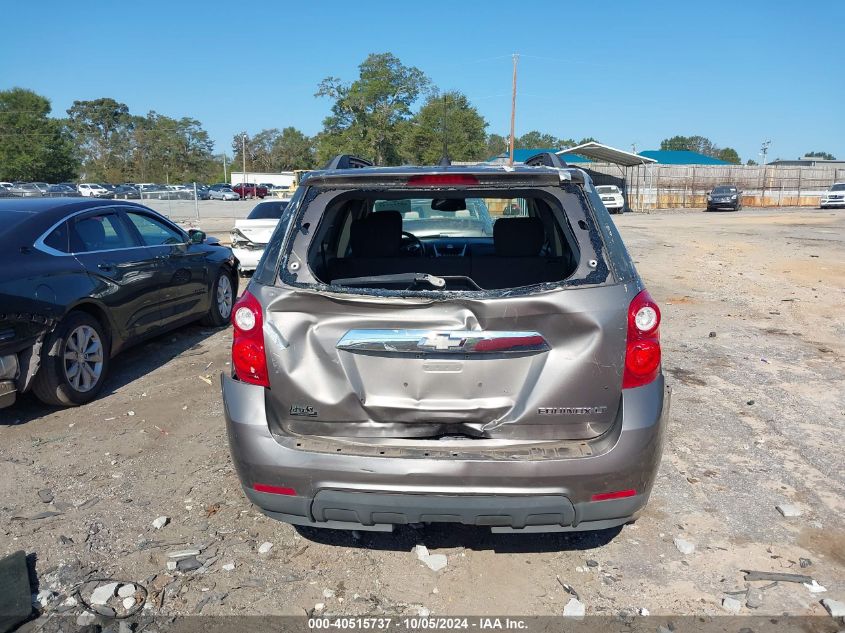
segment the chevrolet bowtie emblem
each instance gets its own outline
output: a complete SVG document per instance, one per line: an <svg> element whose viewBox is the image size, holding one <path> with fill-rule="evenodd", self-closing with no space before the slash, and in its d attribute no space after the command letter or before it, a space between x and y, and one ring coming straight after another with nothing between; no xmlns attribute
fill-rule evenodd
<svg viewBox="0 0 845 633"><path fill-rule="evenodd" d="M437 333L433 332L428 334L417 343L417 347L426 349L443 350L448 350L463 347L467 338L460 336L454 337L449 332Z"/></svg>

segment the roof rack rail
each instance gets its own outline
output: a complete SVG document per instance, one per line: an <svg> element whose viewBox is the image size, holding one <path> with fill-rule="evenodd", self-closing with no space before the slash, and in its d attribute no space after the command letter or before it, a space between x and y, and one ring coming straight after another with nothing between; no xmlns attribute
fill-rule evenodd
<svg viewBox="0 0 845 633"><path fill-rule="evenodd" d="M324 167L325 170L340 169L349 169L373 167L374 163L363 158L349 154L340 154L331 159Z"/></svg>
<svg viewBox="0 0 845 633"><path fill-rule="evenodd" d="M544 166L558 168L567 168L568 166L566 162L562 160L557 154L550 152L542 152L530 157L524 161L524 164L530 166Z"/></svg>

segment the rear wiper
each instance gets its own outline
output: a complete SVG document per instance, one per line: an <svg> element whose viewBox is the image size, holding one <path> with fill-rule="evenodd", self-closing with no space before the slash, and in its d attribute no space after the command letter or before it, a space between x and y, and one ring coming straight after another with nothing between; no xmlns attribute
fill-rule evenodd
<svg viewBox="0 0 845 633"><path fill-rule="evenodd" d="M354 286L366 286L370 284L408 284L412 285L416 284L425 283L437 288L441 288L445 286L446 282L443 278L424 273L402 273L359 277L335 279L332 281L332 285Z"/></svg>

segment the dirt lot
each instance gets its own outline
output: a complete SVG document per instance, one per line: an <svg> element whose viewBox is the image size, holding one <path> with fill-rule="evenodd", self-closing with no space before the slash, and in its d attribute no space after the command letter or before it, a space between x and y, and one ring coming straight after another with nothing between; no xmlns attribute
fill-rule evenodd
<svg viewBox="0 0 845 633"><path fill-rule="evenodd" d="M720 614L722 600L733 591L743 614L825 614L820 598L845 599L845 471L842 459L845 400L845 215L842 211L786 210L711 214L686 211L622 216L617 221L647 285L664 310L664 369L674 390L663 463L649 506L638 522L610 532L570 535L494 536L485 530L451 526L403 528L391 535L298 530L263 517L245 501L228 455L218 378L227 368L231 332L188 327L119 356L101 400L76 410L50 410L28 396L0 415L0 556L22 549L35 555L40 587L56 594L44 597L47 614L55 613L75 584L91 576L131 580L147 585L152 614L305 614L323 602L326 612L341 614L399 613L560 615L570 598L561 584L573 586L589 614L632 614L645 607L651 614ZM809 574L828 590L815 594L801 584L782 582L762 592L762 606L751 612L741 591L770 583L745 583L740 569ZM201 548L199 571L167 571L167 552L192 547ZM418 561L413 549L418 543L448 557L448 567L435 573ZM802 516L788 519L776 510L778 503L798 506ZM672 541L678 536L695 545L695 552L683 555ZM54 501L44 504L37 493L49 488ZM160 515L170 522L158 531L151 524ZM257 553L265 541L274 545L268 553Z"/></svg>

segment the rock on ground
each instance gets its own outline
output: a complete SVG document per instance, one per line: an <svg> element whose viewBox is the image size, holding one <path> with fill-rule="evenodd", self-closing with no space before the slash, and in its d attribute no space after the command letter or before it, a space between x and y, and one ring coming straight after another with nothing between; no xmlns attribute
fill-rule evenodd
<svg viewBox="0 0 845 633"><path fill-rule="evenodd" d="M675 547L683 554L687 555L693 553L695 550L695 545L688 541L679 537L675 537L673 540Z"/></svg>
<svg viewBox="0 0 845 633"><path fill-rule="evenodd" d="M827 598L821 601L822 604L828 612L832 617L841 617L845 618L845 602L843 602Z"/></svg>
<svg viewBox="0 0 845 633"><path fill-rule="evenodd" d="M802 510L798 506L790 504L778 504L776 508L783 516L788 518L795 517L800 517L802 514Z"/></svg>
<svg viewBox="0 0 845 633"><path fill-rule="evenodd" d="M90 604L95 605L106 605L109 599L114 596L119 583L115 582L111 582L97 587L91 594Z"/></svg>
<svg viewBox="0 0 845 633"><path fill-rule="evenodd" d="M724 610L728 612L733 614L737 614L741 611L742 605L740 601L731 597L727 597L722 599L721 605Z"/></svg>
<svg viewBox="0 0 845 633"><path fill-rule="evenodd" d="M569 617L583 617L585 614L585 605L573 596L565 606L563 611L563 615Z"/></svg>

